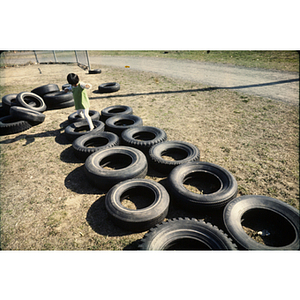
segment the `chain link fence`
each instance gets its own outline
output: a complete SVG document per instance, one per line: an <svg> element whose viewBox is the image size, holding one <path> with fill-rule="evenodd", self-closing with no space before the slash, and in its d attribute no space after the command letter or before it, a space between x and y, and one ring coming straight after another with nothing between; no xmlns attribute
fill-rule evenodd
<svg viewBox="0 0 300 300"><path fill-rule="evenodd" d="M34 51L5 51L1 53L0 58L0 67L9 66L22 65L38 63L40 64L47 63L75 63L82 67L90 70L90 67L88 51L82 50L76 51L78 50L61 50L59 51L55 50L51 51L45 50L36 50L38 51L32 50Z"/></svg>

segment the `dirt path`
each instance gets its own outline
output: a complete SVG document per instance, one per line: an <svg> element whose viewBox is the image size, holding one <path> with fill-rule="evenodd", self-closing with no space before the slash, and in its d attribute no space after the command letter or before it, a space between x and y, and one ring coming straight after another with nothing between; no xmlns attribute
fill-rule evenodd
<svg viewBox="0 0 300 300"><path fill-rule="evenodd" d="M269 70L255 69L211 63L198 62L183 60L137 57L121 56L101 56L97 57L90 57L91 64L99 64L105 66L111 66L123 68L129 65L131 69L156 73L160 75L187 80L223 89L230 89L238 91L245 94L259 96L271 99L297 104L299 103L299 73L293 72L273 71Z"/></svg>

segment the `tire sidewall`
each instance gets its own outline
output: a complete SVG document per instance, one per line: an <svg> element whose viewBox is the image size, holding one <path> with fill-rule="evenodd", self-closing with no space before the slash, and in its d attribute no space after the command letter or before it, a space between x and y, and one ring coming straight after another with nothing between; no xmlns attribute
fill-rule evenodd
<svg viewBox="0 0 300 300"><path fill-rule="evenodd" d="M299 250L299 212L293 207L280 200L266 196L254 195L248 195L239 197L229 202L224 209L223 214L223 220L227 230L234 240L245 249L252 250ZM252 239L244 230L241 223L242 223L241 218L246 212L253 209L264 209L275 213L286 219L292 226L295 230L296 238L291 244L280 247L273 247L259 243Z"/></svg>
<svg viewBox="0 0 300 300"><path fill-rule="evenodd" d="M110 189L105 198L105 205L108 212L110 214L114 221L127 228L140 231L146 230L161 222L166 217L168 210L170 201L169 196L165 188L160 184L154 181L145 179L132 179L121 182ZM122 195L132 188L139 188L141 187L146 188L152 191L155 196L153 203L147 207L140 209L134 210L124 207L121 202Z"/></svg>
<svg viewBox="0 0 300 300"><path fill-rule="evenodd" d="M194 208L204 208L208 209L213 208L219 208L224 206L231 200L236 197L238 189L237 181L231 173L218 165L206 162L188 162L190 163L183 164L174 168L170 173L167 180L168 187L174 199L181 205L187 208L193 209ZM184 184L184 180L189 174L193 174L195 172L203 172L212 174L219 179L221 187L218 191L210 194L200 194L194 193L185 188Z"/></svg>

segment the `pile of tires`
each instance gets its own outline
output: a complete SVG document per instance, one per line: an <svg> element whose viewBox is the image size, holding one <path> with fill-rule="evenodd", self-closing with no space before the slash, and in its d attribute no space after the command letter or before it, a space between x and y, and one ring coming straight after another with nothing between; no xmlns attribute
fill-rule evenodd
<svg viewBox="0 0 300 300"><path fill-rule="evenodd" d="M74 106L73 94L69 92L60 91L58 85L54 84L48 84L36 88L29 92L14 93L6 95L2 97L2 105L0 109L0 135L7 135L22 132L32 127L42 123L45 119L44 111L52 109L59 109Z"/></svg>
<svg viewBox="0 0 300 300"><path fill-rule="evenodd" d="M45 119L45 115L43 113L47 108L42 98L38 95L31 92L23 92L16 94L11 94L5 95L2 99L2 109L0 121L0 135L7 135L22 132L32 127L42 123Z"/></svg>

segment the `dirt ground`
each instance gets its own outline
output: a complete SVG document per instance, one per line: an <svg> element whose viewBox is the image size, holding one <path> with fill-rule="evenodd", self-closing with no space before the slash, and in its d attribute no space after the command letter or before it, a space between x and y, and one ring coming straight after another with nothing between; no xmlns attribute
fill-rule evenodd
<svg viewBox="0 0 300 300"><path fill-rule="evenodd" d="M299 209L299 163L298 159L299 139L299 120L298 107L284 103L255 96L249 96L232 91L213 89L200 84L125 68L101 67L102 73L92 75L75 65L59 65L31 65L4 69L0 69L1 87L1 97L7 94L31 90L36 87L50 83L54 83L61 86L66 83L66 75L71 72L77 73L82 81L91 83L93 88L87 92L91 101L91 109L100 111L106 107L119 104L131 106L135 115L142 117L144 125L159 127L165 130L169 140L187 141L197 146L200 150L200 160L215 163L229 170L237 180L239 188L239 195L264 195L280 199ZM0 137L1 157L1 250L113 250L134 249L138 240L144 236L145 232L133 234L114 225L109 218L104 205L105 194L89 183L83 172L83 163L76 159L71 145L65 137L64 129L68 124L66 118L75 111L73 107L57 110L47 110L44 122L24 132ZM182 217L202 218L220 227L222 223L219 217L188 212L179 209L171 204L167 218ZM112 94L97 94L98 85L106 82L118 82L122 88L117 92ZM146 178L164 183L166 177L150 169Z"/></svg>

